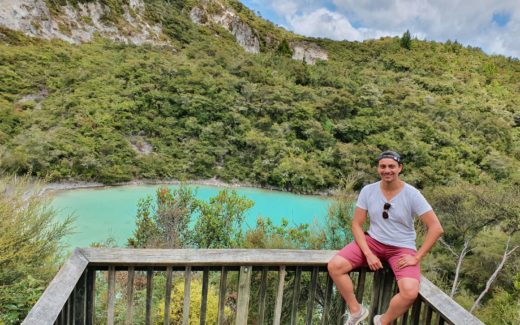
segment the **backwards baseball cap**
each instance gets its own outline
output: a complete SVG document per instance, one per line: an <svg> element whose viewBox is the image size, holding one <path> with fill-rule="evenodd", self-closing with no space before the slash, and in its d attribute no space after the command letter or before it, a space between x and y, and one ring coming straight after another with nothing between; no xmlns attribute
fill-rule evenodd
<svg viewBox="0 0 520 325"><path fill-rule="evenodd" d="M378 163L381 159L388 158L392 159L394 160L400 164L401 164L401 158L399 154L393 151L384 151L378 156L377 161Z"/></svg>

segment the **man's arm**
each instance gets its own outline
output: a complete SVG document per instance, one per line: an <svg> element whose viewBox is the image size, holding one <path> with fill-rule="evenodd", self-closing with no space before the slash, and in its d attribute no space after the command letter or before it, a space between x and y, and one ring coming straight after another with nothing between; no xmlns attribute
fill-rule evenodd
<svg viewBox="0 0 520 325"><path fill-rule="evenodd" d="M370 269L374 271L379 269L383 267L381 261L373 253L369 248L365 238L364 232L362 226L365 222L367 217L367 210L356 207L351 227L352 233L354 237L356 242L367 259L367 263Z"/></svg>
<svg viewBox="0 0 520 325"><path fill-rule="evenodd" d="M427 232L426 237L423 244L417 252L415 257L408 255L403 256L398 262L397 266L400 268L403 268L410 265L415 265L419 263L430 250L439 238L444 232L439 220L433 210L427 212L420 216L421 221L425 224L427 228Z"/></svg>

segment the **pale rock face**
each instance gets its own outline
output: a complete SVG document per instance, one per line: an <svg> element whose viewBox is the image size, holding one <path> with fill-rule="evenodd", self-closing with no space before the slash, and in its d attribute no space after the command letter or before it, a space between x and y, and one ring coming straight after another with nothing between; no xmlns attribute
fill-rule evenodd
<svg viewBox="0 0 520 325"><path fill-rule="evenodd" d="M293 54L292 58L296 60L304 61L309 64L315 64L319 59L324 61L328 60L328 53L316 44L308 42L299 42L291 44L292 51L293 49Z"/></svg>
<svg viewBox="0 0 520 325"><path fill-rule="evenodd" d="M0 5L0 25L7 28L23 32L27 35L49 39L57 38L67 42L76 44L91 41L97 32L104 37L117 41L139 45L147 43L154 45L170 45L160 40L162 29L159 25L150 26L143 17L145 6L143 0L130 0L128 6L123 6L124 12L123 16L127 22L127 26L119 27L102 21L102 17L111 9L98 2L78 3L77 8L71 5L63 6L60 11L62 15L55 17L51 16L49 9L44 0L1 0Z"/></svg>
<svg viewBox="0 0 520 325"><path fill-rule="evenodd" d="M193 22L197 24L204 24L209 21L220 25L230 32L235 38L240 46L243 47L246 52L253 53L260 53L260 44L258 39L255 34L255 32L247 23L243 22L240 18L232 9L224 7L221 3L214 1L213 3L220 5L221 9L218 13L208 14L205 6L211 2L208 0L206 1L202 1L203 8L195 7L190 11L190 17Z"/></svg>

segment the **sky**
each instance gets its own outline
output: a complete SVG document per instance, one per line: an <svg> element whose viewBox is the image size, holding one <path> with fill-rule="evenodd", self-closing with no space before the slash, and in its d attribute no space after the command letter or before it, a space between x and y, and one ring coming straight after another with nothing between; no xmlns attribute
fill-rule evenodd
<svg viewBox="0 0 520 325"><path fill-rule="evenodd" d="M401 36L408 29L412 36L422 40L444 42L448 40L457 41L462 44L480 48L488 54L498 54L520 58L520 0L322 0L239 0L245 5L264 18L295 33L307 36L328 38L336 40L361 41L368 39L377 39L384 36Z"/></svg>

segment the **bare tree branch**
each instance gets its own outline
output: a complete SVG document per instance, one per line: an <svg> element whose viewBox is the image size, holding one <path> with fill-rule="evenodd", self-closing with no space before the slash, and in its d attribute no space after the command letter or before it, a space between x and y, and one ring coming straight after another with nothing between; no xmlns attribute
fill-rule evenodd
<svg viewBox="0 0 520 325"><path fill-rule="evenodd" d="M508 251L509 245L511 238L512 237L509 237L500 263L499 264L492 275L491 275L486 284L485 288L474 303L470 310L471 313L479 306L481 301L485 295L490 289L492 284L496 279L500 271L501 271L505 264L507 260L514 251L520 247L520 246L516 246L512 248L512 249Z"/></svg>
<svg viewBox="0 0 520 325"><path fill-rule="evenodd" d="M459 255L458 256L457 267L456 265L455 276L453 281L452 288L450 293L450 297L453 298L457 290L460 273L463 260L467 254L471 249L469 247L469 240L465 239L464 245Z"/></svg>

